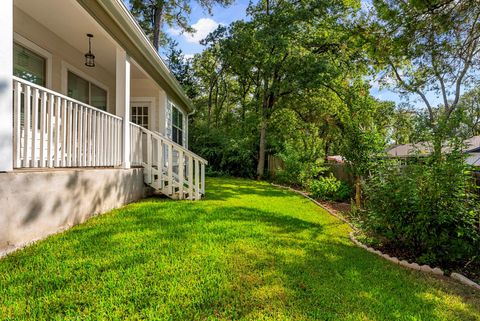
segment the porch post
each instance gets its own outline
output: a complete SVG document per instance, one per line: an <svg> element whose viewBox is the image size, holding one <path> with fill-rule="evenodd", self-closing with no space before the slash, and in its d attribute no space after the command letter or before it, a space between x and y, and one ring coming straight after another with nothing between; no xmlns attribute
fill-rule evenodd
<svg viewBox="0 0 480 321"><path fill-rule="evenodd" d="M122 167L126 169L130 168L130 59L126 52L123 48L117 47L116 52L116 114L123 118L123 128L122 151Z"/></svg>
<svg viewBox="0 0 480 321"><path fill-rule="evenodd" d="M0 39L0 123L0 171L9 171L13 170L13 101L12 86L13 64L13 0L0 0L0 29L2 32Z"/></svg>

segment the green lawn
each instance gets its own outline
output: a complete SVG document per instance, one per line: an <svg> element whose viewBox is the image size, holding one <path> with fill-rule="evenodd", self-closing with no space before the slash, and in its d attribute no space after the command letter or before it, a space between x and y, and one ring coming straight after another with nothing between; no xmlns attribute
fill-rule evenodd
<svg viewBox="0 0 480 321"><path fill-rule="evenodd" d="M318 320L480 320L480 295L465 287L416 272L405 270L352 245L348 238L349 227L298 195L257 182L237 179L208 179L207 199L199 202L175 201L151 198L95 218L82 225L11 255L0 261L0 320L69 319L87 320L110 319L191 319Z"/></svg>

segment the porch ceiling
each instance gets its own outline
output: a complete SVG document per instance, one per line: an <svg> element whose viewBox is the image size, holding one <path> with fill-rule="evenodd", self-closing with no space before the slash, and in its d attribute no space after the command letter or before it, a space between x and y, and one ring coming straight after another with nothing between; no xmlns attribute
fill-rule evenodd
<svg viewBox="0 0 480 321"><path fill-rule="evenodd" d="M48 29L80 52L85 53L88 51L88 40L85 34L90 33L94 35L92 42L92 51L95 55L95 61L112 74L115 74L115 60L116 52L115 43L100 25L74 0L44 0L40 1L24 0L15 0L14 5L32 17Z"/></svg>

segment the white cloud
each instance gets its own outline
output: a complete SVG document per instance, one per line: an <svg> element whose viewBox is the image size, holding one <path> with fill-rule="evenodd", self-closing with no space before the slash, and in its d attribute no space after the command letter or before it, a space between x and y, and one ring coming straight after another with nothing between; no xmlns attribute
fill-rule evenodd
<svg viewBox="0 0 480 321"><path fill-rule="evenodd" d="M184 33L181 29L175 28L170 28L167 32L174 36L183 35L186 41L192 43L199 43L203 39L211 32L215 30L215 29L221 24L210 18L200 18L197 22L192 25L192 28L196 31L193 33Z"/></svg>
<svg viewBox="0 0 480 321"><path fill-rule="evenodd" d="M185 59L192 59L194 56L194 54L184 54Z"/></svg>

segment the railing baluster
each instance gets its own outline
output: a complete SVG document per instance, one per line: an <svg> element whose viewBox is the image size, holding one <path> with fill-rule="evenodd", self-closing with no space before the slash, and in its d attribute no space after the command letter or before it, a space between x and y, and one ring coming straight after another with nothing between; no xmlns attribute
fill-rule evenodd
<svg viewBox="0 0 480 321"><path fill-rule="evenodd" d="M54 115L54 97L52 94L48 94L48 102L47 123L47 131L48 135L47 142L47 166L49 167L53 167L53 135L54 127L53 121Z"/></svg>
<svg viewBox="0 0 480 321"><path fill-rule="evenodd" d="M31 126L30 126L31 100L30 101L31 95L31 88L27 85L26 88L24 96L24 116L23 129L24 143L23 166L26 167L30 167L29 158L29 148L30 137L29 139L30 130Z"/></svg>
<svg viewBox="0 0 480 321"><path fill-rule="evenodd" d="M195 197L197 200L200 199L200 192L199 179L200 175L199 170L199 160L197 159L195 159L195 193Z"/></svg>
<svg viewBox="0 0 480 321"><path fill-rule="evenodd" d="M82 137L83 129L83 106L77 104L78 112L78 123L77 144L77 166L78 166L82 167L83 165L83 161L82 163L83 157L83 141Z"/></svg>
<svg viewBox="0 0 480 321"><path fill-rule="evenodd" d="M152 137L151 133L147 133L146 137L147 149L147 153L145 163L148 164L147 167L147 182L150 184L154 182L152 162Z"/></svg>
<svg viewBox="0 0 480 321"><path fill-rule="evenodd" d="M178 192L180 200L181 199L183 199L184 195L184 154L183 150L179 150L178 153L178 172L179 190Z"/></svg>
<svg viewBox="0 0 480 321"><path fill-rule="evenodd" d="M173 148L172 144L168 144L168 166L167 170L168 180L168 192L170 195L173 194Z"/></svg>
<svg viewBox="0 0 480 321"><path fill-rule="evenodd" d="M188 157L188 188L189 200L193 200L194 199L193 192L193 158L190 154Z"/></svg>
<svg viewBox="0 0 480 321"><path fill-rule="evenodd" d="M82 157L83 167L88 166L87 161L87 156L89 152L88 147L88 119L89 109L85 107L84 106L84 110L83 119L84 119L83 126L83 135L82 133L83 139L83 159Z"/></svg>
<svg viewBox="0 0 480 321"><path fill-rule="evenodd" d="M47 98L48 96L46 92L42 92L41 104L40 109L40 158L39 167L45 167L47 162L47 158L48 152L45 151L48 147L48 130L47 121L48 117L47 112Z"/></svg>
<svg viewBox="0 0 480 321"><path fill-rule="evenodd" d="M68 102L67 105L67 123L66 121L67 127L67 136L66 141L67 151L66 160L67 158L66 166L71 168L72 164L72 142L73 128L73 124L72 119L73 113L72 108L73 110L72 102Z"/></svg>
<svg viewBox="0 0 480 321"><path fill-rule="evenodd" d="M200 192L203 194L205 194L205 163L203 162L201 162L201 188Z"/></svg>
<svg viewBox="0 0 480 321"><path fill-rule="evenodd" d="M61 147L60 151L61 159L60 166L65 167L66 167L67 162L66 161L67 152L66 154L67 149L66 142L67 122L66 116L67 110L67 101L64 99L62 99L62 103L60 107L61 109Z"/></svg>
<svg viewBox="0 0 480 321"><path fill-rule="evenodd" d="M20 82L14 81L14 91L15 89L14 98L14 146L15 150L14 157L14 167L18 168L21 167L21 105L22 89L22 85Z"/></svg>
<svg viewBox="0 0 480 321"><path fill-rule="evenodd" d="M80 108L78 104L74 104L74 116L73 147L74 155L73 160L75 168L76 167L80 166L80 161L79 163L80 156L79 131L81 131L81 125Z"/></svg>
<svg viewBox="0 0 480 321"><path fill-rule="evenodd" d="M88 126L87 137L88 138L87 143L87 153L86 164L87 166L91 166L92 159L92 155L93 151L92 150L92 138L93 134L92 125L92 116L93 110L89 110L88 114L87 115Z"/></svg>
<svg viewBox="0 0 480 321"><path fill-rule="evenodd" d="M54 161L54 167L59 167L60 153L60 126L61 122L60 115L61 97L57 97L56 101L55 112L55 130Z"/></svg>
<svg viewBox="0 0 480 321"><path fill-rule="evenodd" d="M32 102L32 134L31 155L31 167L37 167L37 142L38 120L38 106L39 90L36 88L33 89Z"/></svg>

